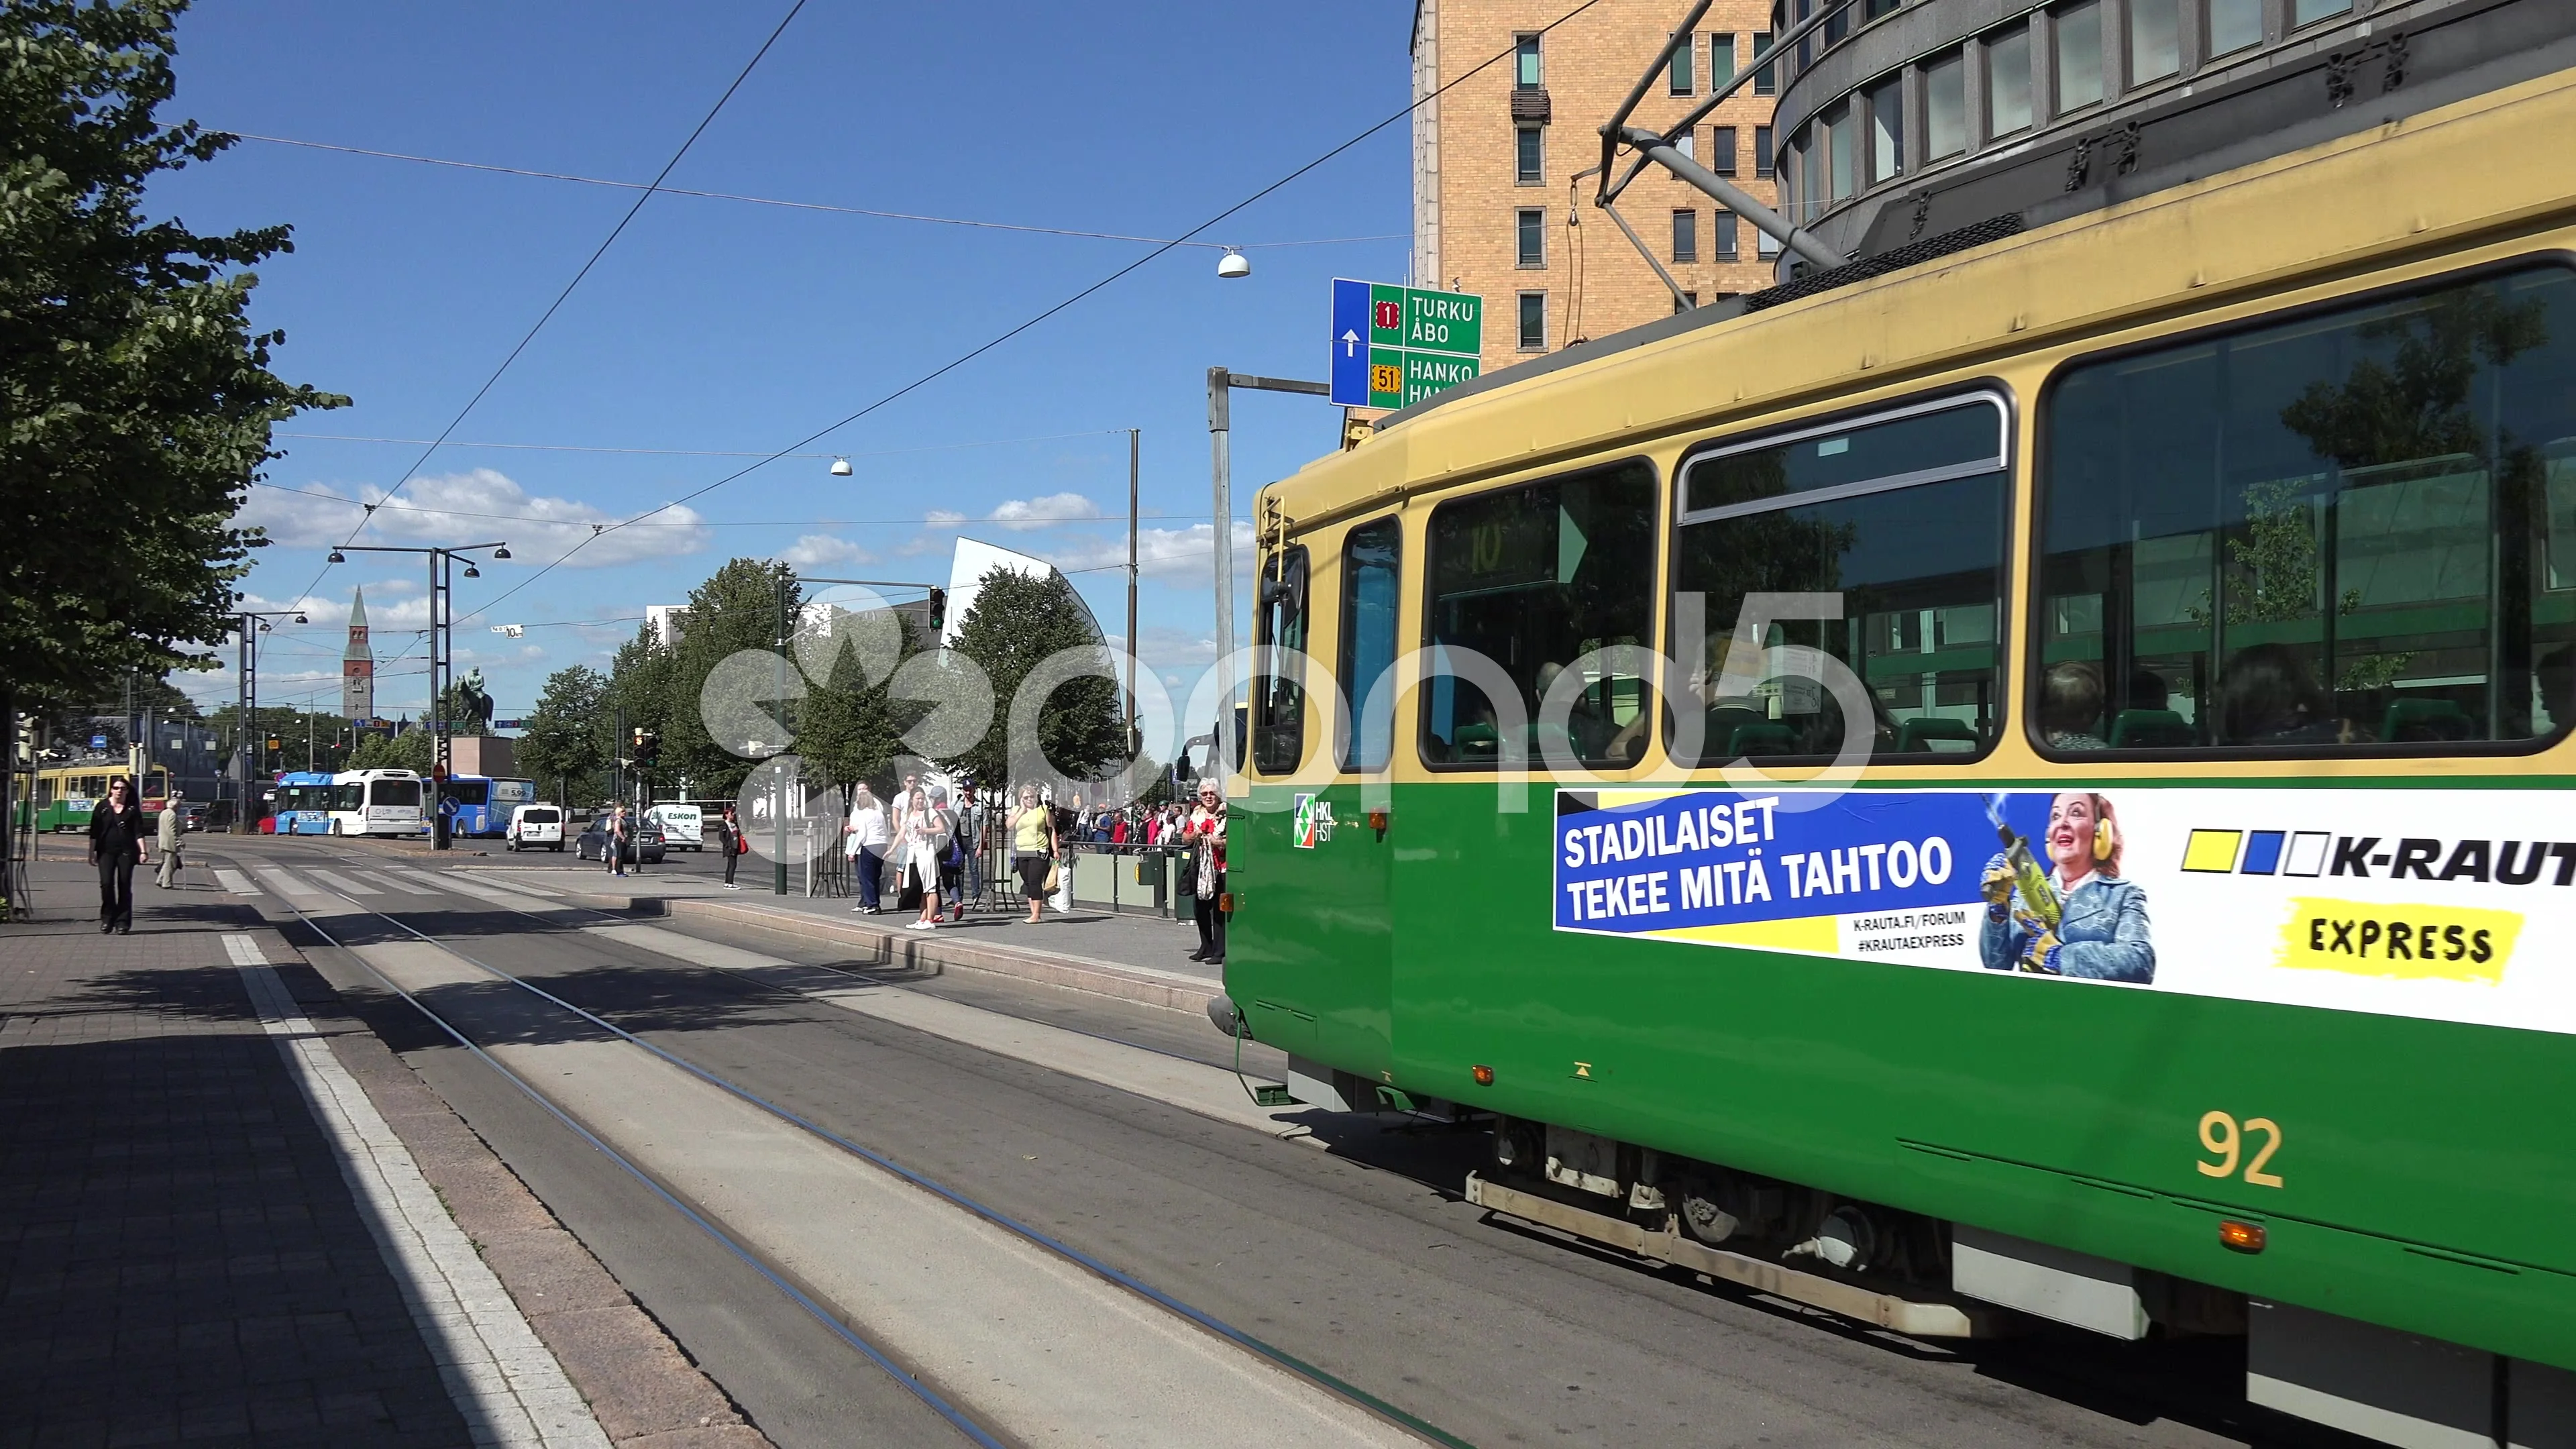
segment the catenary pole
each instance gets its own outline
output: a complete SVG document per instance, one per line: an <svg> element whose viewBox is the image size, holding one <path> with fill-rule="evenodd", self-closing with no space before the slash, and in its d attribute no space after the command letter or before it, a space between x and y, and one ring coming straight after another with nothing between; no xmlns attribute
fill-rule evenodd
<svg viewBox="0 0 2576 1449"><path fill-rule="evenodd" d="M1128 655L1127 743L1130 750L1140 748L1137 736L1137 660L1140 650L1138 638L1138 552L1140 429L1130 428L1129 517L1126 604L1126 651Z"/></svg>

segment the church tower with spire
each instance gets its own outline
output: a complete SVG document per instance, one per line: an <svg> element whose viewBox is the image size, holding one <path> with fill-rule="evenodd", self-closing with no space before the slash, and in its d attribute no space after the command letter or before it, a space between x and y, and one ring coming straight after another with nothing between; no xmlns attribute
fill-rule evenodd
<svg viewBox="0 0 2576 1449"><path fill-rule="evenodd" d="M342 668L343 681L340 714L353 721L369 719L374 715L373 681L374 665L362 590L354 591Z"/></svg>

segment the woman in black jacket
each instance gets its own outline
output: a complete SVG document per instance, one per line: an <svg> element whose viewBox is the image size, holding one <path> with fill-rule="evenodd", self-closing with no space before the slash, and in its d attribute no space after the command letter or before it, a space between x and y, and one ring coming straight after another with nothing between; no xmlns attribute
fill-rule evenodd
<svg viewBox="0 0 2576 1449"><path fill-rule="evenodd" d="M89 827L91 862L99 869L101 931L130 934L133 907L132 878L135 867L144 860L148 836L144 813L127 778L120 775L110 782L107 799L92 809Z"/></svg>

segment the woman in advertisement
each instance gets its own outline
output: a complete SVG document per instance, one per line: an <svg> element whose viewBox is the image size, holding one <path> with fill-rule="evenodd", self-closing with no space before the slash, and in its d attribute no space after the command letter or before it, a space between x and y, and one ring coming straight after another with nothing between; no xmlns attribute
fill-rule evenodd
<svg viewBox="0 0 2576 1449"><path fill-rule="evenodd" d="M2044 878L2024 884L2011 851L1994 855L1980 879L1987 910L1979 944L1985 968L2142 984L2152 983L2155 961L2144 890L2119 876L2123 847L2115 812L2106 797L2088 792L2065 792L2053 797L2044 843L2050 866Z"/></svg>

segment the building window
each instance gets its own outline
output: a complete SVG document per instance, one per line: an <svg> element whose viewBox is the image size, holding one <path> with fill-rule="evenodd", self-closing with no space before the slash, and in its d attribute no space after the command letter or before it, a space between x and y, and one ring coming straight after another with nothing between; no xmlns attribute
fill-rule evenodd
<svg viewBox="0 0 2576 1449"><path fill-rule="evenodd" d="M1676 315L1689 310L1696 310L1699 304L1697 292L1685 290L1675 299L1673 310Z"/></svg>
<svg viewBox="0 0 2576 1449"><path fill-rule="evenodd" d="M2294 0L2292 22L2293 26L2303 26L2350 13L2353 0Z"/></svg>
<svg viewBox="0 0 2576 1449"><path fill-rule="evenodd" d="M1869 183L1878 184L1903 175L1904 144L1902 92L1900 77L1890 76L1867 91L1870 146Z"/></svg>
<svg viewBox="0 0 2576 1449"><path fill-rule="evenodd" d="M1711 145L1708 163L1713 171L1720 176L1732 177L1738 173L1738 144L1737 128L1732 126L1720 126L1711 128Z"/></svg>
<svg viewBox="0 0 2576 1449"><path fill-rule="evenodd" d="M1521 126L1516 129L1515 143L1516 153L1516 183L1524 185L1538 185L1544 182L1544 153L1543 144L1544 128L1536 126Z"/></svg>
<svg viewBox="0 0 2576 1449"><path fill-rule="evenodd" d="M1845 101L1828 110L1821 121L1825 139L1824 158L1831 199L1837 202L1851 198L1858 190L1858 167L1857 163L1859 120L1853 113L1849 102Z"/></svg>
<svg viewBox="0 0 2576 1449"><path fill-rule="evenodd" d="M1674 139L1673 144L1678 153L1686 159L1696 159L1695 132L1686 131Z"/></svg>
<svg viewBox="0 0 2576 1449"><path fill-rule="evenodd" d="M1956 52L1923 67L1926 130L1923 153L1927 159L1938 159L1965 152L1967 135L1964 57Z"/></svg>
<svg viewBox="0 0 2576 1449"><path fill-rule="evenodd" d="M1695 56L1695 40L1687 39L1675 48L1669 60L1667 80L1669 95L1688 96L1695 94L1694 62Z"/></svg>
<svg viewBox="0 0 2576 1449"><path fill-rule="evenodd" d="M2130 84L2139 85L2176 74L2180 69L2180 0L2130 0L2127 7Z"/></svg>
<svg viewBox="0 0 2576 1449"><path fill-rule="evenodd" d="M2000 137L2026 128L2032 124L2032 103L2030 33L2027 23L1988 36L1983 47L1987 61L1988 77L1988 137Z"/></svg>
<svg viewBox="0 0 2576 1449"><path fill-rule="evenodd" d="M1738 259L1738 229L1737 218L1732 212L1721 210L1712 217L1712 253L1715 260L1722 262L1732 262Z"/></svg>
<svg viewBox="0 0 2576 1449"><path fill-rule="evenodd" d="M1516 265L1521 268L1542 268L1546 265L1544 211L1539 208L1521 208L1516 213Z"/></svg>
<svg viewBox="0 0 2576 1449"><path fill-rule="evenodd" d="M1865 18L1873 21L1897 10L1904 0L1866 0L1865 8Z"/></svg>
<svg viewBox="0 0 2576 1449"><path fill-rule="evenodd" d="M1760 64L1755 76L1753 87L1756 96L1775 96L1777 89L1777 79L1774 65ZM1752 54L1755 61L1759 64L1771 49L1773 37L1770 32L1756 32L1753 37Z"/></svg>
<svg viewBox="0 0 2576 1449"><path fill-rule="evenodd" d="M1546 350L1546 292L1523 292L1518 295L1518 349L1527 352L1539 352Z"/></svg>
<svg viewBox="0 0 2576 1449"><path fill-rule="evenodd" d="M2215 57L2258 44L2263 39L2262 0L2208 0L2207 17L2208 55Z"/></svg>
<svg viewBox="0 0 2576 1449"><path fill-rule="evenodd" d="M1515 37L1515 85L1521 89L1538 89L1543 83L1540 50L1540 36L1533 34L1523 34Z"/></svg>
<svg viewBox="0 0 2576 1449"><path fill-rule="evenodd" d="M2100 0L2085 0L2050 12L2051 26L2055 41L2056 87L2056 114L2062 115L2099 102L2104 98L2103 55Z"/></svg>
<svg viewBox="0 0 2576 1449"><path fill-rule="evenodd" d="M1768 232L1756 231L1757 259L1767 261L1777 258L1781 249L1779 241Z"/></svg>
<svg viewBox="0 0 2576 1449"><path fill-rule="evenodd" d="M1731 33L1718 33L1710 37L1710 80L1713 93L1722 90L1734 81L1737 73L1736 36Z"/></svg>
<svg viewBox="0 0 2576 1449"><path fill-rule="evenodd" d="M1755 127L1755 173L1758 178L1772 178L1775 174L1776 162L1774 144L1774 131L1771 126L1763 125Z"/></svg>
<svg viewBox="0 0 2576 1449"><path fill-rule="evenodd" d="M1671 260L1677 263L1697 262L1698 258L1698 213L1693 209L1678 209L1672 212L1672 233Z"/></svg>

